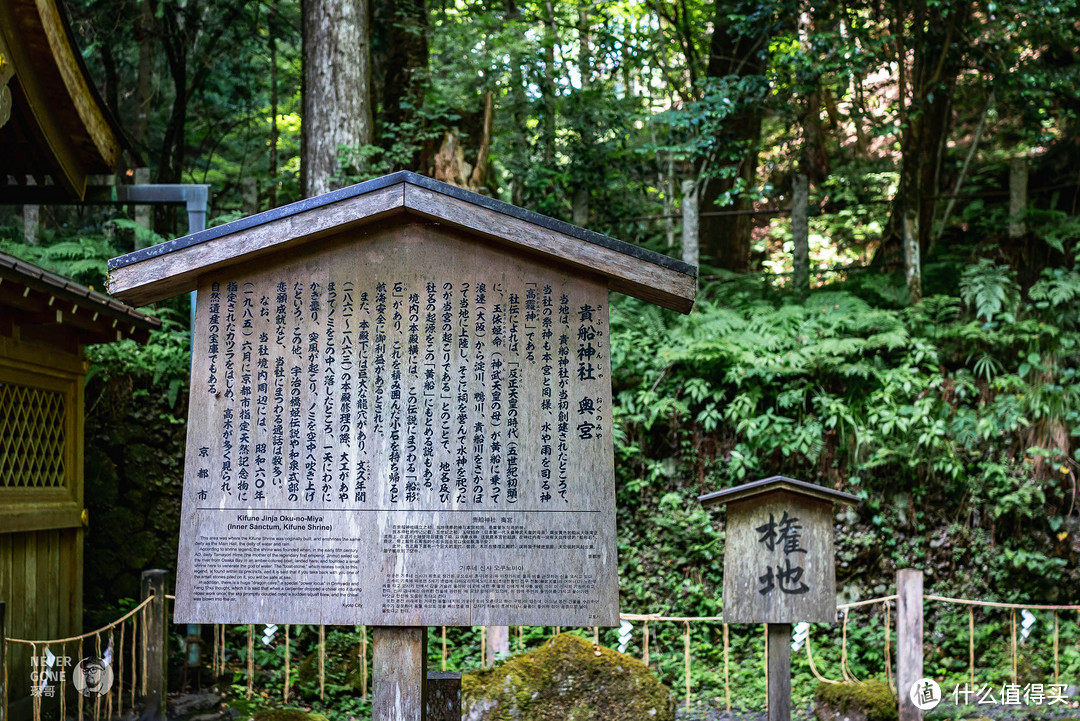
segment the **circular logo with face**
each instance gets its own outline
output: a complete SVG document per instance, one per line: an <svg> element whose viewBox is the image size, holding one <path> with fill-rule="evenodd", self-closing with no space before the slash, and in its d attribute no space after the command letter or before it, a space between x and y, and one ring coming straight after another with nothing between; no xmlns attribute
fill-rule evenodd
<svg viewBox="0 0 1080 721"><path fill-rule="evenodd" d="M85 697L94 698L105 695L111 687L113 682L113 676L111 668L104 660L96 657L85 657L74 667L72 675L72 682L76 690Z"/></svg>

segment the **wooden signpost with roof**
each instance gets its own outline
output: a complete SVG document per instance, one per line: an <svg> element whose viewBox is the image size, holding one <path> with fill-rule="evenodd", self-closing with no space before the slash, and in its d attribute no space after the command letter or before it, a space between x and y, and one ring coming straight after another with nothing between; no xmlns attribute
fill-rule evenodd
<svg viewBox="0 0 1080 721"><path fill-rule="evenodd" d="M767 623L768 721L787 721L790 717L790 659L792 622L836 622L833 510L834 503L855 504L859 499L850 494L781 476L776 476L700 496L698 500L706 506L726 505L723 598L723 616L726 623Z"/></svg>
<svg viewBox="0 0 1080 721"><path fill-rule="evenodd" d="M511 625L614 626L619 620L607 291L616 290L686 313L692 307L696 270L677 260L404 171L175 240L110 261L110 293L140 305L195 289L198 293L175 612L177 623L375 624L375 719L422 719L426 625Z"/></svg>

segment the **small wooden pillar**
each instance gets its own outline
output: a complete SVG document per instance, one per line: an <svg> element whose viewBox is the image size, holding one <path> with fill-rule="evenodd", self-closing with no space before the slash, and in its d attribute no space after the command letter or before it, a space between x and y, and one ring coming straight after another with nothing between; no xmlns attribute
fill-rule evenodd
<svg viewBox="0 0 1080 721"><path fill-rule="evenodd" d="M376 626L373 633L374 640L373 659L374 692L372 717L381 721L424 721L426 717L426 694L427 674L426 667L427 651L425 627L398 627Z"/></svg>
<svg viewBox="0 0 1080 721"><path fill-rule="evenodd" d="M147 690L144 700L144 707L139 721L161 721L166 718L166 654L167 648L166 627L165 570L149 570L142 573L142 596L152 598L146 610L146 686Z"/></svg>
<svg viewBox="0 0 1080 721"><path fill-rule="evenodd" d="M461 721L461 676L460 672L430 671L427 674L428 687L427 694L427 721Z"/></svg>
<svg viewBox="0 0 1080 721"><path fill-rule="evenodd" d="M791 714L790 687L791 624L797 622L834 622L836 617L835 573L832 506L835 502L853 504L859 500L853 495L780 476L769 478L704 495L698 498L706 507L718 504L727 505L727 516L723 595L723 616L726 623L767 623L768 681L768 721L789 721Z"/></svg>

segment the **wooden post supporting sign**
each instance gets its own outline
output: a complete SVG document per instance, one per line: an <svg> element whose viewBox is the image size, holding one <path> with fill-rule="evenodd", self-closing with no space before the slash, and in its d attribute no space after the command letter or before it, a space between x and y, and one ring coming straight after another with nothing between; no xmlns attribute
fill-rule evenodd
<svg viewBox="0 0 1080 721"><path fill-rule="evenodd" d="M700 496L699 500L706 506L725 504L727 511L723 593L723 616L725 623L766 623L768 721L788 721L791 715L790 682L791 624L797 622L836 622L836 606L833 526L833 503L855 504L858 499L853 495L784 477L777 476Z"/></svg>
<svg viewBox="0 0 1080 721"><path fill-rule="evenodd" d="M373 658L374 690L372 712L372 718L381 721L422 721L426 720L427 676L427 635L425 627L390 627L378 626L373 629L374 643Z"/></svg>
<svg viewBox="0 0 1080 721"><path fill-rule="evenodd" d="M922 570L902 569L897 572L897 687L900 721L921 721L924 712L916 706L912 693L916 684L923 676L923 574Z"/></svg>

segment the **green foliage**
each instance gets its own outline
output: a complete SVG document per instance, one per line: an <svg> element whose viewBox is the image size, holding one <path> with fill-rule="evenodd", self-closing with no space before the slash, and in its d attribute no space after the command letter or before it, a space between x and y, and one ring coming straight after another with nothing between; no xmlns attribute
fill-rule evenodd
<svg viewBox="0 0 1080 721"><path fill-rule="evenodd" d="M164 306L155 313L162 323L161 329L152 332L150 343L140 344L129 338L115 343L92 346L86 352L92 365L87 375L87 383L100 375L106 381L118 377L127 376L148 379L150 388L164 392L170 407L175 407L182 391L186 389L189 381L190 361L190 340L188 328L188 317Z"/></svg>
<svg viewBox="0 0 1080 721"><path fill-rule="evenodd" d="M997 265L987 258L980 258L976 265L970 267L963 272L960 288L961 297L968 306L975 309L975 316L989 322L993 321L995 315L1005 315L1006 320L1010 320L1014 317L1016 304L1019 300L1019 288L1015 279L1015 274L1009 267Z"/></svg>
<svg viewBox="0 0 1080 721"><path fill-rule="evenodd" d="M50 244L30 245L12 240L0 239L0 252L10 254L98 290L104 288L106 261L115 255L115 250L108 238L103 235L85 235L69 239L60 238Z"/></svg>

